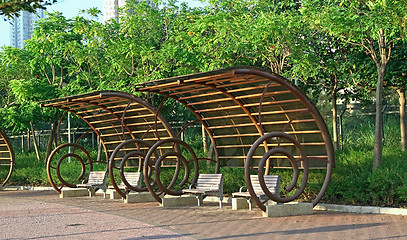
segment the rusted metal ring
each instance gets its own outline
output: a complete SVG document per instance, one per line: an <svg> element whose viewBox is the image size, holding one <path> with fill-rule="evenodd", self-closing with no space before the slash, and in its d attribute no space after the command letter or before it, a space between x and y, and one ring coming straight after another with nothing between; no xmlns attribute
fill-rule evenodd
<svg viewBox="0 0 407 240"><path fill-rule="evenodd" d="M247 188L253 200L259 208L263 211L267 210L266 209L265 205L261 202L254 191L251 181L250 174L253 156L257 148L268 139L276 137L284 138L290 141L295 145L299 152L303 162L304 172L300 188L294 195L296 197L281 198L274 195L270 192L266 186L263 175L263 169L266 163L270 156L276 153L281 153L288 157L294 168L294 172L292 180L289 187L293 188L295 183L298 178L298 165L297 167L297 171L295 170L296 162L294 157L287 151L283 149L277 148L270 150L263 156L259 163L258 176L260 184L267 197L277 202L287 202L291 201L301 195L304 190L305 189L308 177L308 170L309 172L307 157L303 148L297 140L293 137L285 133L281 132L271 132L262 136L256 140L250 149L246 158L245 165L245 179Z"/></svg>
<svg viewBox="0 0 407 240"><path fill-rule="evenodd" d="M81 150L85 154L88 161L87 163L84 163L84 165L89 165L89 171L93 171L93 164L91 158L89 154L85 148L75 143L67 143L59 146L53 150L48 158L47 163L46 169L48 178L51 185L54 189L56 191L60 194L61 194L61 190L64 185L58 187L53 178L51 171L51 169L55 169L57 175L60 174L59 169L59 168L51 166L54 155L58 153L61 149L69 147L77 148ZM57 178L61 178L63 177L59 177Z"/></svg>
<svg viewBox="0 0 407 240"><path fill-rule="evenodd" d="M143 158L144 160L145 154L139 151L134 151L130 152L123 157L120 164L120 176L122 181L127 187L130 190L138 192L142 192L147 191L147 187L141 188L137 186L132 186L127 180L124 174L124 166L128 159L129 158L133 156L138 156Z"/></svg>
<svg viewBox="0 0 407 240"><path fill-rule="evenodd" d="M184 178L183 179L179 185L179 186L183 186L188 180L190 174L190 170L188 164L188 163L184 156L177 152L169 152L165 153L156 161L155 166L155 174L156 178L155 179L156 183L160 190L167 194L172 195L181 195L184 193L181 191L177 191L171 190L174 185L175 185L176 181L178 178L180 170L180 161L177 161L176 170L172 179L172 180L168 186L166 187L163 185L160 179L161 168L160 165L164 159L165 159L170 156L174 156L181 160L185 168Z"/></svg>
<svg viewBox="0 0 407 240"><path fill-rule="evenodd" d="M62 156L61 156L57 162L56 169L56 173L58 178L64 186L69 186L67 187L75 188L76 186L76 184L71 184L64 180L60 173L60 166L63 160L67 158L68 157L72 157L76 159L80 162L81 166L81 173L78 177L77 180L79 181L83 179L85 174L85 164L82 158L78 155L74 153L69 153Z"/></svg>
<svg viewBox="0 0 407 240"><path fill-rule="evenodd" d="M259 168L258 176L259 182L261 186L263 191L268 198L276 202L282 203L286 203L294 200L300 196L303 192L306 186L308 178L308 173L309 169L304 167L304 172L300 187L299 187L295 193L285 198L279 197L271 193L267 187L264 180L263 169L265 165L268 158L274 154L279 153L284 155L289 158L291 163L296 163L293 167L294 171L292 181L288 188L293 189L297 184L299 174L298 167L294 158L289 152L283 149L276 148L267 152L262 158L259 163L258 170Z"/></svg>
<svg viewBox="0 0 407 240"><path fill-rule="evenodd" d="M0 149L4 154L6 158L4 162L3 161L3 166L9 166L7 171L6 172L6 176L4 179L1 175L0 178L0 186L5 186L8 181L10 178L13 171L14 166L15 162L15 158L14 151L11 145L11 143L5 132L4 131L0 129ZM5 169L1 166L0 165L0 170L1 168Z"/></svg>
<svg viewBox="0 0 407 240"><path fill-rule="evenodd" d="M6 152L5 154L7 158L8 159L4 162L8 162L8 164L3 162L4 165L2 166L9 166L8 169L7 174L5 178L2 178L0 175L0 186L5 186L6 184L9 180L12 174L15 163L15 155L10 141L6 134L0 129L0 144L3 145L1 150L5 151ZM2 168L1 165L0 168Z"/></svg>
<svg viewBox="0 0 407 240"><path fill-rule="evenodd" d="M113 171L115 167L116 168L114 164L115 162L116 155L126 146L132 144L143 146L145 146L150 149L151 145L147 142L140 139L128 139L130 140L126 140L118 145L114 150L110 156L109 161L109 177L111 181L111 183L114 189L118 192L121 197L125 199L126 197L126 193L122 192L118 186L115 179ZM141 191L147 191L147 187L145 190L142 187L141 189L131 186L127 181L124 176L123 169L124 164L130 156L129 154L132 154L133 151L132 151L122 158L119 169L121 179L129 189L140 192ZM151 175L151 167L147 172L147 174L144 174L144 179L148 178L149 179ZM141 171L142 165L143 160L140 160L139 167L138 171ZM158 156L156 152L152 153L158 158ZM151 182L152 185L155 182ZM137 151L135 152L139 152L141 151Z"/></svg>
<svg viewBox="0 0 407 240"><path fill-rule="evenodd" d="M199 168L197 158L193 150L189 145L182 141L177 139L172 138L170 139L166 139L159 141L152 146L145 157L144 168L143 167L145 174L149 169L149 165L151 165L151 158L153 153L162 145L167 143L171 143L171 142L175 144L181 145L186 148L189 153L190 153L192 158L192 162L194 163L194 173L191 182L191 184L193 184L197 181ZM162 200L159 195L155 192L153 186L149 183L150 179L146 178L145 179L145 183L147 188L151 194L156 200L157 202L162 203ZM155 179L156 182L161 181L157 178L159 178L159 174L160 172L158 170L158 177L156 174ZM166 189L162 185L163 189L160 189L162 194ZM180 148L173 148L177 150ZM160 159L156 157L157 161ZM174 180L175 175L172 179ZM178 171L180 170L175 170Z"/></svg>

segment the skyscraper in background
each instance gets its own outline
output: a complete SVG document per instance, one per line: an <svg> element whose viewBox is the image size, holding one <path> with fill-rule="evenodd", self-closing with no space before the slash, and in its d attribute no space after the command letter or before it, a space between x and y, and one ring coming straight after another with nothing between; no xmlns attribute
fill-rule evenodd
<svg viewBox="0 0 407 240"><path fill-rule="evenodd" d="M111 19L120 17L119 16L119 13L118 8L123 8L128 0L104 0L103 4L104 8L103 13L105 22ZM147 2L147 4L153 7L154 5L153 1L151 0L135 0L133 1L137 4L140 2Z"/></svg>
<svg viewBox="0 0 407 240"><path fill-rule="evenodd" d="M10 30L10 45L13 47L18 48L22 48L24 45L24 40L30 39L32 33L34 29L35 22L39 20L44 18L44 11L43 9L39 9L38 8L37 13L21 12L20 16L15 18L11 23Z"/></svg>

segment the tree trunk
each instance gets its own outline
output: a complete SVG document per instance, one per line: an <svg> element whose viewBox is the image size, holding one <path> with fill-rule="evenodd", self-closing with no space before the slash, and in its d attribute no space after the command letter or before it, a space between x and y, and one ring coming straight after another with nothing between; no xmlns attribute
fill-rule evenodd
<svg viewBox="0 0 407 240"><path fill-rule="evenodd" d="M211 143L209 147L207 158L210 159L214 160L212 159L214 159L214 146L212 142ZM212 162L212 161L208 160L207 163L207 167L209 167Z"/></svg>
<svg viewBox="0 0 407 240"><path fill-rule="evenodd" d="M51 124L51 129L47 145L46 150L46 154L44 159L45 163L46 163L51 152L52 147L52 143L54 142L57 125L57 122L55 122Z"/></svg>
<svg viewBox="0 0 407 240"><path fill-rule="evenodd" d="M30 134L31 136L30 131L28 128L27 133L27 146L28 152L31 152L31 146L30 137L31 137Z"/></svg>
<svg viewBox="0 0 407 240"><path fill-rule="evenodd" d="M203 149L204 153L207 153L207 146L206 135L204 126L202 124L202 135Z"/></svg>
<svg viewBox="0 0 407 240"><path fill-rule="evenodd" d="M406 101L405 96L405 90L404 88L400 88L396 90L399 96L399 105L400 121L400 125L401 143L402 151L405 151L407 147L406 144L407 144L406 133L406 120L405 105Z"/></svg>
<svg viewBox="0 0 407 240"><path fill-rule="evenodd" d="M33 143L36 155L38 161L41 161L40 152L39 154L38 144L36 139L35 130L33 125L31 121L30 123L31 131L32 131Z"/></svg>
<svg viewBox="0 0 407 240"><path fill-rule="evenodd" d="M373 169L377 169L381 164L382 163L383 133L383 115L382 111L383 105L383 87L384 77L386 65L384 64L377 64L378 80L377 79L376 94L376 112L375 131L374 148L373 165Z"/></svg>
<svg viewBox="0 0 407 240"><path fill-rule="evenodd" d="M332 100L332 129L334 150L338 150L339 149L339 145L337 129L338 129L337 124L337 113L336 94L336 90L334 89L331 90Z"/></svg>
<svg viewBox="0 0 407 240"><path fill-rule="evenodd" d="M102 151L102 144L100 140L99 141L98 148L98 152L96 161L98 162L101 161Z"/></svg>

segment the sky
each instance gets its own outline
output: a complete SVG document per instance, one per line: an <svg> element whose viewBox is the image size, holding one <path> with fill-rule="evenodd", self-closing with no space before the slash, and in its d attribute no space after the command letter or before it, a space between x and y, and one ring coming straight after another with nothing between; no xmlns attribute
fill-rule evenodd
<svg viewBox="0 0 407 240"><path fill-rule="evenodd" d="M97 8L103 12L103 0L58 0L57 3L47 7L47 12L52 12L57 11L62 12L65 17L70 18L78 14L80 9L88 9L93 7ZM6 45L7 47L10 43L10 24L8 21L4 21L0 16L0 47ZM190 6L199 6L203 4L200 1L194 0L185 0L179 2L188 2ZM101 17L100 21L103 21L103 17Z"/></svg>

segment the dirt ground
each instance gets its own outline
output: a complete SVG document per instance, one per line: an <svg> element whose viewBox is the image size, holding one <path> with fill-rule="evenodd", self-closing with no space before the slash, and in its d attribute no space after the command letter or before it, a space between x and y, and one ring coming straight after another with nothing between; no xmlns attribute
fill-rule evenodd
<svg viewBox="0 0 407 240"><path fill-rule="evenodd" d="M230 205L225 205L221 210L217 203L206 203L201 207L162 208L156 203L150 203L124 204L122 200L104 199L101 194L94 197L61 198L53 191L27 191L0 191L0 239L7 239L285 239L407 239L407 217L403 216L376 214L356 214L321 211L314 211L314 215L268 218L263 218L260 210L254 209L251 213L247 210L232 210Z"/></svg>

